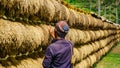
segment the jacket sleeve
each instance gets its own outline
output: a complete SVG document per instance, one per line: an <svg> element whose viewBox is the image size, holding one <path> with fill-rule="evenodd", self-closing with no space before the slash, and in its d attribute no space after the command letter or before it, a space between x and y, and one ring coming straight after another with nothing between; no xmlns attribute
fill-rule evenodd
<svg viewBox="0 0 120 68"><path fill-rule="evenodd" d="M46 50L45 55L45 57L42 64L44 68L50 68L51 67L52 57L53 55L52 48L48 47Z"/></svg>

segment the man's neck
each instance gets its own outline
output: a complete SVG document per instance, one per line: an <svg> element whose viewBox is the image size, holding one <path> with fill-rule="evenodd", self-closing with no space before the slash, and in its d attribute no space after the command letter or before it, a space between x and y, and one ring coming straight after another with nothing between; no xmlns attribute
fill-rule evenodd
<svg viewBox="0 0 120 68"><path fill-rule="evenodd" d="M59 37L55 38L59 40L60 39L65 39L60 37Z"/></svg>

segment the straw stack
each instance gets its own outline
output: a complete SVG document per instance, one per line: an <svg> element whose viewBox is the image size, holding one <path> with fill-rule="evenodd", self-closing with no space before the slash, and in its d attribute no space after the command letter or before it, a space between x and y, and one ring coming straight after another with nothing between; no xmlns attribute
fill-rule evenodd
<svg viewBox="0 0 120 68"><path fill-rule="evenodd" d="M51 38L50 37L49 30L48 32L49 26L47 25L42 25L44 24L38 25L29 25L24 23L14 22L2 19L0 19L0 37L1 43L0 41L1 47L0 45L1 54L1 58L2 56L5 57L7 55L15 55L20 53L24 53L31 52L37 49L38 48L42 49L43 48L47 47L47 46L50 42ZM93 41L95 41L99 39L100 41L100 39L108 37L109 39L109 36L114 35L118 33L120 33L120 31L118 30L96 30L98 31L86 30L88 31L75 29L71 28L66 38L66 39L71 41L76 45L74 46L78 45L77 46L81 44L89 43ZM102 45L103 45L108 42L107 41L103 44L99 43ZM54 28L53 26L52 28ZM13 51L14 49L14 53Z"/></svg>
<svg viewBox="0 0 120 68"><path fill-rule="evenodd" d="M90 55L79 63L74 66L74 68L88 68L92 67L92 66L95 62L99 61L102 56L106 54L104 53L107 53L113 46L117 41L118 43L117 39L113 41L109 44L103 48L96 52L91 55ZM118 39L120 40L120 36Z"/></svg>
<svg viewBox="0 0 120 68"><path fill-rule="evenodd" d="M114 35L111 36L106 38L98 41L93 42L83 45L81 45L81 47L74 48L74 53L72 61L74 61L71 63L75 63L79 62L91 54L94 53L100 49L105 47L106 46L111 42L116 39L120 37L120 35L112 36Z"/></svg>
<svg viewBox="0 0 120 68"><path fill-rule="evenodd" d="M50 43L52 39L50 36L49 29L49 25L54 25L58 21L63 20L67 21L68 25L70 26L70 30L66 37L67 40L72 42L74 45L74 54L72 60L72 61L74 68L89 68L95 63L99 61L102 56L106 53L112 48L114 44L120 41L120 26L117 24L111 23L113 22L108 23L108 21L104 20L99 16L93 13L87 13L84 11L70 5L66 2L62 0L0 0L0 68L43 68L42 65L44 54L46 48ZM51 28L54 29L54 27Z"/></svg>
<svg viewBox="0 0 120 68"><path fill-rule="evenodd" d="M31 23L30 22L33 24L40 24L40 21L45 21L50 23L47 24L54 24L49 22L53 22L55 23L56 21L65 20L68 22L69 26L76 28L83 29L120 29L120 28L115 26L115 25L105 22L100 19L95 18L89 14L82 13L78 11L74 10L76 9L71 9L67 7L59 2L55 0L29 0L31 1L27 0L8 0L10 1L4 0L0 0L1 10L0 8L1 17L5 19L9 19L13 21L23 21L27 23ZM38 23L35 23L36 22Z"/></svg>

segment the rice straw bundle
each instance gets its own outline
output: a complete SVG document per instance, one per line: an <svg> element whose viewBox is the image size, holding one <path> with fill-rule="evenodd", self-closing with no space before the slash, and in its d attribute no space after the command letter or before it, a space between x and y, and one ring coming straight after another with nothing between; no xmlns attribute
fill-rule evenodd
<svg viewBox="0 0 120 68"><path fill-rule="evenodd" d="M87 64L89 64L85 61L87 60L83 60L81 63L77 64L74 68L87 68Z"/></svg>
<svg viewBox="0 0 120 68"><path fill-rule="evenodd" d="M2 66L0 68L43 68L42 65L43 58L31 59L33 58L29 58L25 59L21 60L20 59L19 64L15 65L5 66L0 65Z"/></svg>
<svg viewBox="0 0 120 68"><path fill-rule="evenodd" d="M104 47L108 42L106 41L108 40L100 40L99 42L100 48Z"/></svg>
<svg viewBox="0 0 120 68"><path fill-rule="evenodd" d="M84 57L84 51L83 53L82 48L79 47L77 48L80 55L79 57L79 61L81 61Z"/></svg>
<svg viewBox="0 0 120 68"><path fill-rule="evenodd" d="M103 30L99 30L100 35L100 39L101 38L105 36L104 34L104 31Z"/></svg>
<svg viewBox="0 0 120 68"><path fill-rule="evenodd" d="M88 31L84 31L85 35L86 35L86 39L84 41L86 42L90 40L91 40L92 36L91 38L90 35Z"/></svg>
<svg viewBox="0 0 120 68"><path fill-rule="evenodd" d="M108 29L108 23L104 22L103 21L104 26L103 27L104 29Z"/></svg>
<svg viewBox="0 0 120 68"><path fill-rule="evenodd" d="M75 18L76 18L74 10L71 9L69 10L70 14L68 21L68 24L71 26L75 25Z"/></svg>
<svg viewBox="0 0 120 68"><path fill-rule="evenodd" d="M71 29L71 40L74 44L76 41L76 36L77 34L75 30L73 29ZM73 36L73 34L74 34L74 35Z"/></svg>
<svg viewBox="0 0 120 68"><path fill-rule="evenodd" d="M81 34L80 30L78 30L76 29L77 34L76 38L76 42L79 43L81 42L81 38L84 38L80 36L82 35Z"/></svg>
<svg viewBox="0 0 120 68"><path fill-rule="evenodd" d="M30 0L22 0L20 1L16 1L17 5L17 7L18 5L20 9L19 9L21 14L27 13L32 14L36 14L39 10L40 8L38 7L41 7L43 1L41 0L42 1L38 0L33 1L35 0L28 1ZM15 1L16 0L14 0L14 1ZM15 3L14 2L14 4L15 4Z"/></svg>
<svg viewBox="0 0 120 68"><path fill-rule="evenodd" d="M92 28L94 23L93 22L92 16L88 15L87 14L88 20L89 24L88 22L89 26L89 28Z"/></svg>
<svg viewBox="0 0 120 68"><path fill-rule="evenodd" d="M94 55L97 56L96 61L99 61L101 57L101 55L99 53L95 52Z"/></svg>
<svg viewBox="0 0 120 68"><path fill-rule="evenodd" d="M89 56L91 62L90 66L92 66L96 61L96 56L94 54Z"/></svg>
<svg viewBox="0 0 120 68"><path fill-rule="evenodd" d="M81 27L81 29L91 29L95 28L100 29L119 29L115 26L117 25L113 25L106 22L103 23L100 19L95 18L87 14L84 14L80 12L76 11L78 9L72 9L68 8L64 5L55 0L34 0L36 1L30 0L31 1L27 0L8 0L10 1L5 0L1 0L0 3L0 4L2 8L0 9L1 11L1 16L2 18L5 14L4 19L6 15L7 17L6 19L14 20L14 21L19 19L25 21L25 22L29 21L33 21L33 19L32 18L28 18L32 16L34 18L35 16L36 21L40 21L40 20L44 21L43 20L47 22L55 22L60 20L64 20L68 21L68 24L72 27L79 28ZM80 27L77 27L75 26L79 26ZM84 26L85 27L82 27L80 26ZM76 25L77 24L79 25ZM90 28L91 27L93 28Z"/></svg>
<svg viewBox="0 0 120 68"><path fill-rule="evenodd" d="M77 34L74 29L70 29L66 37L66 39L72 41L74 44L76 40L76 38L75 40L76 36L74 36L77 35ZM75 31L75 34L76 35L72 35L74 34Z"/></svg>
<svg viewBox="0 0 120 68"><path fill-rule="evenodd" d="M72 49L74 50L73 54L72 63L74 63L80 61L80 55L81 57L80 53L77 48Z"/></svg>
<svg viewBox="0 0 120 68"><path fill-rule="evenodd" d="M93 52L98 51L96 50L100 49L100 47L98 43L99 42L95 42L90 45L93 46Z"/></svg>
<svg viewBox="0 0 120 68"><path fill-rule="evenodd" d="M26 45L26 46L27 47L23 46L24 48L28 48L28 50L34 50L34 49L39 47L39 46L42 42L43 41L44 41L43 37L46 35L43 34L43 30L38 27L39 28L32 26L28 26L26 25L27 30L26 33L26 37L25 35L26 39L23 45L27 44ZM30 45L30 43L31 43L31 44Z"/></svg>
<svg viewBox="0 0 120 68"><path fill-rule="evenodd" d="M1 51L3 51L2 53L6 54L5 55L9 53L16 54L19 52L26 53L27 51L30 52L37 48L41 45L43 46L48 45L49 41L47 40L50 40L49 34L48 27L47 25L38 25L40 26L34 25L34 26L26 24L22 24L17 22L13 22L1 19L0 21L1 23L0 22L1 26L1 43L0 41L1 45ZM70 29L70 33L69 31L67 39L71 40L74 44L77 44L86 43L91 40L92 36L93 35L88 34L91 32L89 31L83 31L74 29ZM104 45L108 43L99 43L104 46ZM12 52L11 49L15 51L15 53ZM99 35L99 30L98 33ZM3 49L4 48L6 49Z"/></svg>
<svg viewBox="0 0 120 68"><path fill-rule="evenodd" d="M87 28L88 28L90 24L89 25L89 20L87 15L83 14L82 14L84 18L85 21L82 23L85 23L86 27Z"/></svg>
<svg viewBox="0 0 120 68"><path fill-rule="evenodd" d="M69 9L68 11L68 7L67 9L64 5L60 5L61 7L61 16L60 20L64 20L68 21L70 14Z"/></svg>
<svg viewBox="0 0 120 68"><path fill-rule="evenodd" d="M93 48L91 44L87 44L89 45L85 45L87 46L83 48L86 48L87 52L86 51L86 56L85 57L92 53L94 49Z"/></svg>
<svg viewBox="0 0 120 68"><path fill-rule="evenodd" d="M83 46L85 47L81 47L82 52L83 56L83 58L86 57L87 53L87 49L85 48L88 46Z"/></svg>
<svg viewBox="0 0 120 68"><path fill-rule="evenodd" d="M99 31L95 31L96 38L100 38L100 32Z"/></svg>
<svg viewBox="0 0 120 68"><path fill-rule="evenodd" d="M94 31L90 30L88 31L87 29L87 31L75 29L71 29L66 37L68 41L69 40L73 41L74 44L81 44L86 43L97 40L99 39L99 40L103 38L105 38L111 35L113 35L117 32L113 30L100 30ZM73 34L74 34L74 35L73 36Z"/></svg>
<svg viewBox="0 0 120 68"><path fill-rule="evenodd" d="M78 42L81 43L85 43L86 37L85 33L84 32L84 31L79 30L77 31L79 36L78 37L80 41Z"/></svg>
<svg viewBox="0 0 120 68"><path fill-rule="evenodd" d="M62 14L61 10L62 12L61 7L61 6L57 1L53 0L50 1L54 4L55 10L55 14L53 20L54 21L59 21L61 18L61 12Z"/></svg>
<svg viewBox="0 0 120 68"><path fill-rule="evenodd" d="M117 34L120 33L120 30L117 30L116 32Z"/></svg>
<svg viewBox="0 0 120 68"><path fill-rule="evenodd" d="M90 66L91 62L89 56L88 58L86 58L85 62L86 60L87 64L85 68L88 68L92 66Z"/></svg>
<svg viewBox="0 0 120 68"><path fill-rule="evenodd" d="M88 55L92 53L94 50L92 45L90 44L86 45L88 46L90 50L88 51Z"/></svg>
<svg viewBox="0 0 120 68"><path fill-rule="evenodd" d="M98 25L99 28L100 26L100 28L104 26L102 20L98 19L97 18L98 23L97 21Z"/></svg>
<svg viewBox="0 0 120 68"><path fill-rule="evenodd" d="M104 30L104 34L106 38L109 34L108 31L109 30ZM110 33L110 35L111 35L111 34Z"/></svg>
<svg viewBox="0 0 120 68"><path fill-rule="evenodd" d="M90 53L87 53L92 51L92 48L89 48L90 45L85 45L81 47L79 47L77 48L79 53L78 53L80 56L78 61L80 61L84 58ZM87 49L87 50L86 51L86 49Z"/></svg>
<svg viewBox="0 0 120 68"><path fill-rule="evenodd" d="M1 40L0 44L1 44L1 51L3 51L3 55L5 53L5 54L9 52L11 53L11 50L9 50L10 47L14 47L12 48L13 51L14 49L18 49L22 43L21 41L23 41L23 34L22 33L24 33L24 30L25 28L21 25L21 27L17 25L20 25L20 24L16 24L14 23L12 24L11 23L3 20L0 20L0 40ZM20 29L19 34L17 29ZM21 28L23 31L21 31ZM17 41L16 43L15 41ZM17 45L18 47L16 47ZM12 27L10 28L10 27ZM9 47L9 46L11 46ZM17 28L17 29L16 28ZM17 32L17 33L16 32ZM6 50L6 51L5 51ZM3 56L4 56L4 55Z"/></svg>
<svg viewBox="0 0 120 68"><path fill-rule="evenodd" d="M115 42L112 42L106 46L93 54L88 56L88 57L75 65L74 68L82 68L80 67L85 68L90 68L95 62L99 61L102 56L105 55L106 51L107 53L109 49L110 51L110 49L113 45Z"/></svg>
<svg viewBox="0 0 120 68"><path fill-rule="evenodd" d="M96 36L94 32L95 31L89 31L89 33L91 36L91 41L96 40Z"/></svg>
<svg viewBox="0 0 120 68"><path fill-rule="evenodd" d="M51 21L53 19L55 12L55 8L53 4L50 0L44 0L44 6L42 6L42 8L40 12L41 12L41 16L40 14L41 18L42 19L46 21Z"/></svg>
<svg viewBox="0 0 120 68"><path fill-rule="evenodd" d="M75 24L76 22L75 26L78 27L82 26L81 21L80 15L79 14L81 13L76 12Z"/></svg>
<svg viewBox="0 0 120 68"><path fill-rule="evenodd" d="M85 21L85 17L83 13L81 13L80 16L81 20L81 24L84 26L86 25ZM84 27L84 28L85 28L86 27Z"/></svg>
<svg viewBox="0 0 120 68"><path fill-rule="evenodd" d="M80 56L78 61L77 59L77 62L82 60L82 59L95 52L102 48L103 48L107 45L114 39L115 39L114 36L110 36L110 37L103 39L99 41L96 41L90 44L82 45L80 46L82 47L77 47L79 53L78 53L81 57Z"/></svg>
<svg viewBox="0 0 120 68"><path fill-rule="evenodd" d="M10 1L2 0L0 1L0 6L1 6L1 13L2 13L1 18L6 13L6 15L13 16L12 14L14 14L15 11L14 8L12 8L14 6L14 3L15 1L12 0L9 0ZM10 14L6 13L6 11L9 12ZM6 7L6 9L5 8ZM7 10L5 11L5 10ZM9 4L8 4L9 3ZM9 7L9 8L8 7Z"/></svg>
<svg viewBox="0 0 120 68"><path fill-rule="evenodd" d="M79 25L80 24L76 24L79 22L79 16L77 12L73 11L73 12L75 16L75 25L74 23L75 27Z"/></svg>
<svg viewBox="0 0 120 68"><path fill-rule="evenodd" d="M92 20L93 18L93 24L94 22L93 27L94 25L97 29L98 26L98 23L96 18L93 17Z"/></svg>
<svg viewBox="0 0 120 68"><path fill-rule="evenodd" d="M90 16L91 22L93 25L94 26L98 25L97 24L97 22L96 24L94 20L96 19L94 17Z"/></svg>
<svg viewBox="0 0 120 68"><path fill-rule="evenodd" d="M58 1L60 3L64 0L55 0Z"/></svg>
<svg viewBox="0 0 120 68"><path fill-rule="evenodd" d="M80 37L78 30L74 29L74 31L73 31L76 38L75 39L75 43L78 44L80 43L80 40L79 35Z"/></svg>
<svg viewBox="0 0 120 68"><path fill-rule="evenodd" d="M92 53L93 51L93 47L89 44L85 46L86 47L83 47L87 49L86 54L86 56L85 57Z"/></svg>
<svg viewBox="0 0 120 68"><path fill-rule="evenodd" d="M5 12L3 8L0 7L1 8L0 11L0 17L3 17ZM1 3L0 5L1 7Z"/></svg>
<svg viewBox="0 0 120 68"><path fill-rule="evenodd" d="M40 25L40 27L41 27L43 31L43 35L45 35L41 38L44 38L41 45L47 46L48 44L49 43L50 43L51 38L49 37L51 37L49 33L49 26L45 25ZM54 29L54 27L51 27L51 29Z"/></svg>
<svg viewBox="0 0 120 68"><path fill-rule="evenodd" d="M43 33L43 29L42 31L41 27L37 26L25 25L22 24L17 22L13 22L1 19L0 20L0 37L1 43L0 41L1 47L1 49L0 49L4 55L1 56L3 56L7 54L13 54L11 53L16 54L19 52L23 52L26 53L28 51L32 51L37 48L39 47L39 44L40 46L42 42L46 42L44 41L44 37L45 35ZM12 51L13 49L14 51L14 52Z"/></svg>

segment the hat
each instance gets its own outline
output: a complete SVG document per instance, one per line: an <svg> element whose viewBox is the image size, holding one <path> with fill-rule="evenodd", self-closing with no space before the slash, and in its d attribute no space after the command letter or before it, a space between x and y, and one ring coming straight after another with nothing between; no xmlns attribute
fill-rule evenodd
<svg viewBox="0 0 120 68"><path fill-rule="evenodd" d="M67 21L60 21L56 23L55 30L60 36L63 36L67 34L69 30L69 27L67 23L65 22Z"/></svg>

